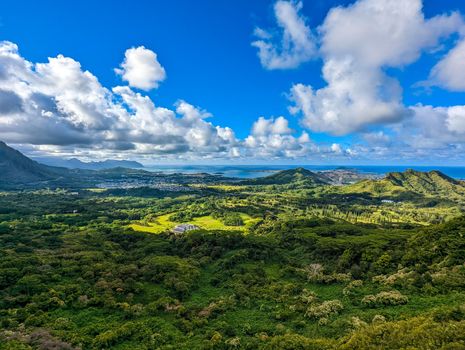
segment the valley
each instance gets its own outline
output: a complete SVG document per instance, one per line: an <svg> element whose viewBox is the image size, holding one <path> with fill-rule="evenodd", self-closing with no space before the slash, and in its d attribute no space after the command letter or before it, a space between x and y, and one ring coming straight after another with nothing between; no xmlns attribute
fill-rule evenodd
<svg viewBox="0 0 465 350"><path fill-rule="evenodd" d="M167 174L122 168L97 170L56 168L37 163L4 145L0 160L2 191L0 195L0 349L344 349L465 349L465 183L437 171L425 172L412 170L391 173L383 177L357 175L351 171L315 172L302 168L289 169L252 179L229 178L211 174ZM174 228L182 224L193 225L191 230L175 234Z"/></svg>
<svg viewBox="0 0 465 350"><path fill-rule="evenodd" d="M465 350L465 0L407 0L113 1L4 0L0 4L0 350Z"/></svg>

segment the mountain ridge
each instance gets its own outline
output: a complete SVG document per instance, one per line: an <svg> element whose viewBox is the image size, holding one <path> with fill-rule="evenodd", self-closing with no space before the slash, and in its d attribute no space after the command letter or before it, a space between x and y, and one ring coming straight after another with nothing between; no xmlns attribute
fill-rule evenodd
<svg viewBox="0 0 465 350"><path fill-rule="evenodd" d="M10 147L4 142L0 141L0 185L6 186L26 183L30 183L53 180L60 177L60 169L46 166L39 163L27 157L17 150Z"/></svg>
<svg viewBox="0 0 465 350"><path fill-rule="evenodd" d="M343 188L344 193L369 193L378 196L392 197L408 193L412 193L429 197L455 198L465 196L465 182L454 179L437 170L423 172L411 169L401 172L390 172L382 179L376 180L370 179L361 181Z"/></svg>
<svg viewBox="0 0 465 350"><path fill-rule="evenodd" d="M140 169L145 167L142 164L136 161L124 160L119 160L109 159L102 161L95 161L85 162L80 160L76 158L64 159L56 157L34 157L32 159L42 164L50 166L61 167L72 169L94 170L98 170L109 169L119 167Z"/></svg>
<svg viewBox="0 0 465 350"><path fill-rule="evenodd" d="M84 181L95 181L96 178L113 174L129 175L135 172L139 176L144 169L116 167L94 170L72 169L45 165L31 159L0 141L0 188L12 188L24 186L45 185L56 185L65 186ZM353 184L341 186L335 186L335 191L343 193L367 193L375 197L383 197L387 198L412 194L428 197L439 197L447 199L458 199L463 200L465 196L465 182L454 179L436 170L425 172L409 169L403 172L390 172L382 179L366 179ZM323 174L313 172L302 167L283 170L265 177L245 180L238 182L245 185L282 185L305 186L321 186L335 184L333 180Z"/></svg>
<svg viewBox="0 0 465 350"><path fill-rule="evenodd" d="M282 170L268 176L259 178L245 180L241 183L247 184L260 185L271 185L298 184L298 183L302 184L325 185L329 184L331 180L325 176L311 171L302 167L292 169Z"/></svg>

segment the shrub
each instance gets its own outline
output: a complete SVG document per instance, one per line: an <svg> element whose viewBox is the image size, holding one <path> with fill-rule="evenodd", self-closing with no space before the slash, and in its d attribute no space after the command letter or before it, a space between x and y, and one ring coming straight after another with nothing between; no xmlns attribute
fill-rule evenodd
<svg viewBox="0 0 465 350"><path fill-rule="evenodd" d="M264 349L271 350L327 350L335 348L335 342L331 340L325 339L320 339L308 338L301 335L289 333L291 334L288 334L271 337L268 341Z"/></svg>
<svg viewBox="0 0 465 350"><path fill-rule="evenodd" d="M379 293L375 295L368 295L363 298L362 301L363 304L369 307L385 306L394 305L400 305L408 303L408 297L395 290L390 291L384 291Z"/></svg>
<svg viewBox="0 0 465 350"><path fill-rule="evenodd" d="M434 321L439 322L457 321L461 321L465 320L465 305L462 305L451 308L442 308L438 310L437 310L433 313L433 317Z"/></svg>
<svg viewBox="0 0 465 350"><path fill-rule="evenodd" d="M308 280L313 282L325 284L338 283L343 282L347 282L351 280L351 276L349 273L345 274L346 273L340 273L324 274L324 266L320 264L314 263L316 264L310 264L304 267L302 271L304 272Z"/></svg>
<svg viewBox="0 0 465 350"><path fill-rule="evenodd" d="M224 216L223 223L227 226L243 226L244 224L242 217L237 213L229 213Z"/></svg>
<svg viewBox="0 0 465 350"><path fill-rule="evenodd" d="M321 275L324 273L324 269L323 265L315 263L316 264L310 264L304 267L304 271L306 272L307 276L308 279L311 280L317 276Z"/></svg>
<svg viewBox="0 0 465 350"><path fill-rule="evenodd" d="M129 322L124 324L123 324L117 328L103 332L96 336L94 340L94 346L98 348L106 348L114 345L122 341L130 339L135 333L140 332L144 329L143 325L139 323Z"/></svg>
<svg viewBox="0 0 465 350"><path fill-rule="evenodd" d="M305 314L307 317L317 319L326 318L332 315L338 314L344 308L342 303L338 300L332 300L326 301L318 305L313 305L308 308Z"/></svg>
<svg viewBox="0 0 465 350"><path fill-rule="evenodd" d="M427 350L440 349L463 349L463 343L465 340L465 322L451 322L447 323L439 322L434 322L432 319L423 317L417 317L395 322L387 322L373 323L365 327L358 329L350 334L336 347L341 350L360 349L423 349Z"/></svg>
<svg viewBox="0 0 465 350"><path fill-rule="evenodd" d="M236 302L234 295L232 295L228 297L223 297L223 296L216 300L211 302L208 306L202 309L198 314L198 316L207 318L214 314L218 313L222 313L235 306Z"/></svg>
<svg viewBox="0 0 465 350"><path fill-rule="evenodd" d="M317 300L317 296L315 292L307 290L308 289L303 289L302 292L299 297L300 301L301 301L306 304L312 304Z"/></svg>
<svg viewBox="0 0 465 350"><path fill-rule="evenodd" d="M348 272L347 274L343 273L334 273L332 274L326 275L324 274L318 275L311 279L312 282L322 283L323 284L342 283L347 282L351 280L351 276Z"/></svg>
<svg viewBox="0 0 465 350"><path fill-rule="evenodd" d="M367 326L367 323L358 317L354 316L353 318L352 316L350 323L353 328L358 329Z"/></svg>
<svg viewBox="0 0 465 350"><path fill-rule="evenodd" d="M352 280L343 290L343 295L346 296L351 296L355 294L356 289L357 289L363 285L363 281L361 280Z"/></svg>
<svg viewBox="0 0 465 350"><path fill-rule="evenodd" d="M374 324L386 322L386 318L384 316L380 315L379 316L378 314L373 317L372 322Z"/></svg>

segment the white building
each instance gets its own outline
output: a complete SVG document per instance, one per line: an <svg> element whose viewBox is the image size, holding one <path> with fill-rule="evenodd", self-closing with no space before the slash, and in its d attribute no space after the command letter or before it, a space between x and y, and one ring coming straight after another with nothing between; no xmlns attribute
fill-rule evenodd
<svg viewBox="0 0 465 350"><path fill-rule="evenodd" d="M179 224L170 231L176 234L181 234L190 231L194 230L198 230L199 228L198 226L191 224Z"/></svg>

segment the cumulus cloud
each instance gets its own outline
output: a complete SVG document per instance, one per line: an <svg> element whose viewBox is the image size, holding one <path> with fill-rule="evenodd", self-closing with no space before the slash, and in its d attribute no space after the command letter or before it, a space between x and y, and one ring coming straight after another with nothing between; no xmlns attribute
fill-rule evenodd
<svg viewBox="0 0 465 350"><path fill-rule="evenodd" d="M410 108L414 111L413 117L401 125L400 129L398 130L399 138L405 137L405 143L414 148L432 149L439 148L446 148L453 144L465 142L465 106L438 107L418 105Z"/></svg>
<svg viewBox="0 0 465 350"><path fill-rule="evenodd" d="M459 33L458 43L432 69L428 83L455 91L465 91L465 24L460 14L452 12L425 19L421 0L358 0L351 5L330 10L324 22L314 31L319 36L315 38L301 13L302 2L279 0L273 5L279 32L255 28L256 46L263 66L268 69L294 68L318 55L323 59L322 76L327 83L321 88L298 83L292 86L288 98L293 102L289 112L300 116L301 126L312 131L341 135L355 133L351 147L343 147L338 139L331 139L325 144L317 144L311 140L309 133L293 130L285 117L268 118L260 117L253 123L249 136L239 140L232 129L214 124L209 112L180 99L172 109L156 105L152 99L141 91L156 88L167 75L154 52L141 46L126 51L124 60L116 71L129 86L104 87L92 73L84 70L76 60L60 55L50 58L44 63L33 63L22 57L14 43L0 41L0 139L10 143L32 145L34 151L62 155L82 155L92 158L118 157L122 155L176 159L245 157L265 159L292 158L314 159L318 158L397 159L443 158L449 160L462 155L465 148L465 106L405 106L402 97L402 88L398 80L391 75L392 69L403 69L425 53L434 52L452 35ZM320 44L317 54L316 41Z"/></svg>
<svg viewBox="0 0 465 350"><path fill-rule="evenodd" d="M288 127L288 120L281 116L275 119L268 119L261 117L253 124L252 131L252 135L258 135L279 134L277 135L289 134L293 131Z"/></svg>
<svg viewBox="0 0 465 350"><path fill-rule="evenodd" d="M421 0L360 0L347 7L336 7L329 12L320 30L322 37L322 51L326 57L346 58L348 55L362 65L376 68L385 66L398 67L415 61L424 49L433 48L437 45L439 39L459 30L463 24L460 14L455 12L450 14L439 15L429 19L424 18Z"/></svg>
<svg viewBox="0 0 465 350"><path fill-rule="evenodd" d="M251 44L258 48L258 56L263 67L270 70L296 68L301 64L315 57L317 51L316 48L315 39L306 23L306 19L299 13L303 5L301 1L290 1L278 0L274 6L274 12L281 37L279 38L271 32L260 28L255 28L254 35L258 39Z"/></svg>
<svg viewBox="0 0 465 350"><path fill-rule="evenodd" d="M464 136L462 141L465 141L465 106L453 106L447 108L447 112L446 125L448 130L453 133Z"/></svg>
<svg viewBox="0 0 465 350"><path fill-rule="evenodd" d="M0 114L5 114L5 115L14 113L22 111L22 101L20 97L15 93L11 91L4 90L0 90Z"/></svg>
<svg viewBox="0 0 465 350"><path fill-rule="evenodd" d="M115 69L116 74L121 75L123 80L128 82L129 86L145 90L150 90L158 87L159 83L166 78L166 74L165 70L157 60L157 54L143 46L138 46L140 47L127 49L125 53L125 58L120 67Z"/></svg>
<svg viewBox="0 0 465 350"><path fill-rule="evenodd" d="M311 155L311 151L315 148L309 136L305 131L298 137L291 134L292 132L288 125L288 121L283 117L273 118L267 119L261 116L252 126L251 134L244 140L244 145L249 155L253 155L257 157L272 158L288 157L293 158Z"/></svg>
<svg viewBox="0 0 465 350"><path fill-rule="evenodd" d="M391 139L389 135L382 131L378 131L376 132L372 132L366 133L362 135L363 138L368 144L373 145L381 145L385 146L390 144Z"/></svg>
<svg viewBox="0 0 465 350"><path fill-rule="evenodd" d="M243 156L268 160L284 158L299 159L321 159L330 156L340 156L350 154L338 144L331 144L327 145L314 143L311 139L308 133L304 131L299 134L288 127L288 120L281 116L277 118L268 118L261 117L254 122L250 135L243 141Z"/></svg>
<svg viewBox="0 0 465 350"><path fill-rule="evenodd" d="M294 104L290 109L291 113L302 113L302 125L317 132L328 132L335 135L342 135L361 130L372 125L389 123L398 121L408 114L408 110L403 105L401 100L402 90L397 81L388 77L379 70L360 69L352 60L348 59L343 61L329 60L324 64L323 75L328 82L328 86L321 89L315 90L310 86L299 84L294 85L291 89L290 98Z"/></svg>
<svg viewBox="0 0 465 350"><path fill-rule="evenodd" d="M407 0L400 2L396 0L360 0L350 6L333 8L328 14L324 22L319 29L321 37L321 51L324 59L323 76L328 86L318 89L300 84L294 85L291 90L290 97L294 104L291 108L291 112L296 113L301 112L303 116L302 122L305 127L317 131L340 135L363 130L373 126L397 122L409 116L412 112L402 104L402 89L398 81L386 74L385 67L401 67L415 61L423 51L437 46L441 38L446 37L463 27L462 17L457 13L436 16L429 19L424 19L421 0Z"/></svg>
<svg viewBox="0 0 465 350"><path fill-rule="evenodd" d="M83 70L79 62L61 55L48 59L48 63L32 63L24 59L19 53L16 45L10 42L1 42L0 49L0 138L6 142L32 144L40 149L56 153L72 152L76 148L97 154L116 154L123 151L141 155L194 155L200 157L205 156L226 155L237 142L232 129L216 126L205 120L210 114L184 101L178 101L176 110L156 106L149 97L134 91L129 86L118 86L110 90L102 86L98 80L92 73Z"/></svg>
<svg viewBox="0 0 465 350"><path fill-rule="evenodd" d="M380 130L361 134L362 142L352 144L350 149L345 150L344 155L349 155L354 158L370 161L383 160L391 163L398 161L402 162L411 161L416 162L420 161L452 163L463 160L463 153L465 149L465 106L436 107L424 105L409 106L410 117L390 126L386 131Z"/></svg>
<svg viewBox="0 0 465 350"><path fill-rule="evenodd" d="M465 91L465 39L462 39L459 43L442 58L433 68L430 75L430 80L431 84L440 86L451 91Z"/></svg>
<svg viewBox="0 0 465 350"><path fill-rule="evenodd" d="M329 152L349 156L359 156L370 153L375 157L405 156L410 157L427 157L429 150L434 149L440 154L446 154L447 150L463 148L465 123L463 106L438 107L422 106L405 106L400 82L389 73L393 69L402 69L418 60L422 54L436 52L446 39L457 33L462 36L457 44L433 69L430 76L432 83L454 91L465 91L465 41L463 37L465 30L464 20L459 12L441 14L425 19L421 0L359 0L350 5L335 7L329 11L321 26L317 27L318 41L311 37L311 30L301 21L313 44L319 42L319 54L323 60L322 76L326 82L326 86L319 88L299 83L293 85L288 96L292 104L289 108L291 113L301 116L301 125L313 131L327 133L337 136L361 132L361 142L345 150L337 143L325 148ZM259 56L265 68L269 68L273 58L279 57L273 34L258 28L255 33L259 38ZM254 143L259 139L264 146L277 138L268 130L273 120L259 119L248 141ZM299 13L302 3L285 3L294 7L294 13Z"/></svg>
<svg viewBox="0 0 465 350"><path fill-rule="evenodd" d="M176 159L221 158L234 158L243 157L264 159L317 157L328 154L343 154L343 150L335 145L319 146L313 143L306 132L298 133L290 128L288 120L284 117L268 118L261 117L253 124L250 135L243 140L238 140L231 128L215 125L208 120L213 117L210 113L183 100L177 102L174 109L157 106L150 97L134 90L129 86L117 86L109 89L101 85L98 79L91 73L82 69L80 63L71 58L62 56L52 57L45 63L31 63L21 56L16 45L9 42L0 42L0 139L9 143L31 145L27 150L34 155L47 154L93 158L124 157Z"/></svg>
<svg viewBox="0 0 465 350"><path fill-rule="evenodd" d="M343 152L343 150L340 144L334 143L333 143L330 148L331 150L332 151L337 154L342 154Z"/></svg>

